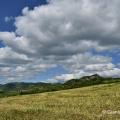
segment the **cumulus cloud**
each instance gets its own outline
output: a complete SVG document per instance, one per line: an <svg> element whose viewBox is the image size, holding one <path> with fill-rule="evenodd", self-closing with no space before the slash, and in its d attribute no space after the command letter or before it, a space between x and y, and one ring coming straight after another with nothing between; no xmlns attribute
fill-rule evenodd
<svg viewBox="0 0 120 120"><path fill-rule="evenodd" d="M19 78L22 78L19 76L23 76L22 79L26 76L33 76L36 72L48 69L48 68L59 65L63 66L64 68L68 70L68 74L59 76L54 78L60 80L62 79L66 80L74 76L78 76L85 75L89 73L92 74L97 72L103 75L107 75L112 72L115 73L114 71L120 71L112 62L112 58L106 56L90 54L90 50L93 49L96 51L101 51L117 49L120 47L120 34L119 36L120 28L120 18L119 11L120 1L118 0L57 0L49 0L47 5L38 6L31 10L26 6L22 11L22 15L15 18L15 23L16 28L15 32L0 32L0 38L5 46L4 48L0 48L0 58L1 70L9 72L8 76L14 73L18 73ZM5 17L6 21L10 21L8 17ZM4 72L2 72L2 75L7 74ZM16 78L14 75L10 78Z"/></svg>
<svg viewBox="0 0 120 120"><path fill-rule="evenodd" d="M116 77L114 78L119 77L120 77L120 69L116 68L112 68L111 70L107 69L102 71L98 70L100 71L91 71L89 72L84 70L84 69L79 71L78 73L72 73L74 74L70 73L72 74L68 73L70 74L64 74L56 76L51 79L48 79L47 82L56 83L60 82L63 83L69 80L74 79L78 79L84 76L89 76L97 73L99 75L105 77Z"/></svg>

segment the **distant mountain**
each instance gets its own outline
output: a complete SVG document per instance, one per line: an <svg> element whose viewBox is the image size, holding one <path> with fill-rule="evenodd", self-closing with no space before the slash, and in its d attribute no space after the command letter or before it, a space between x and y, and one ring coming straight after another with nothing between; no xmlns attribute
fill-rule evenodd
<svg viewBox="0 0 120 120"><path fill-rule="evenodd" d="M50 85L50 83L41 83L43 82L35 83L29 83L19 82L15 82L13 83L9 83L2 85L0 85L0 89L7 91L10 90L10 91L19 90L25 90L37 87L46 87Z"/></svg>
<svg viewBox="0 0 120 120"><path fill-rule="evenodd" d="M120 84L120 79L118 78L105 78L100 76L96 74L89 76L85 76L79 79L72 79L62 84L63 83L57 83L53 84L49 83L26 83L22 82L18 83L18 82L3 84L5 85L0 85L0 97L15 95L30 94L32 94L44 92L55 91L69 89L83 87L93 85L102 84L106 84L110 83L119 82Z"/></svg>
<svg viewBox="0 0 120 120"><path fill-rule="evenodd" d="M65 83L64 84L71 88L77 87L81 87L86 86L99 84L112 82L113 79L113 83L116 79L110 78L106 78L102 77L97 74L95 74L90 76L85 76L79 79L74 79L70 80Z"/></svg>
<svg viewBox="0 0 120 120"><path fill-rule="evenodd" d="M87 81L92 80L101 80L106 79L102 77L97 74L95 74L90 76L85 76L80 79L81 80L89 80Z"/></svg>

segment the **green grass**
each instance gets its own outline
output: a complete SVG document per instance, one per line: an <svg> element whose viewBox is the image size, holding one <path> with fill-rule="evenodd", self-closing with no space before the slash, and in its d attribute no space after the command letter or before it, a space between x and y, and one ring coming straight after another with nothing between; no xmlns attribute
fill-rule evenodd
<svg viewBox="0 0 120 120"><path fill-rule="evenodd" d="M116 113L117 114L113 114L103 113L104 109L105 110L117 111L120 112L120 83L115 83L111 84L99 85L94 86L79 88L75 89L52 92L38 94L19 96L17 96L5 98L1 98L0 101L0 120L120 120L120 114Z"/></svg>

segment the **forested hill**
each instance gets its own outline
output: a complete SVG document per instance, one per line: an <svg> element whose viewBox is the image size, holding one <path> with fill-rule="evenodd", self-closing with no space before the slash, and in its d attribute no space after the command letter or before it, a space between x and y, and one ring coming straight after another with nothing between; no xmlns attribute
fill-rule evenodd
<svg viewBox="0 0 120 120"><path fill-rule="evenodd" d="M55 91L69 89L83 87L93 85L102 84L106 84L111 83L118 82L119 85L120 81L120 78L105 78L100 76L96 74L95 75L87 76L85 76L79 79L74 79L66 81L68 82L62 83L53 83L55 84L49 83L26 83L22 82L18 83L18 82L13 83L9 83L2 85L1 83L0 88L0 97L15 95L30 94L40 93L45 92Z"/></svg>

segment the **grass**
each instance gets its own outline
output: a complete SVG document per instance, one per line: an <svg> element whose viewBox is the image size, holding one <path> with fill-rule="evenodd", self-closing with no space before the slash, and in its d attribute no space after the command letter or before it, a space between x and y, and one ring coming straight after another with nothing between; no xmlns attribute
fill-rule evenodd
<svg viewBox="0 0 120 120"><path fill-rule="evenodd" d="M1 98L0 101L0 120L120 120L120 83L113 83L111 84L99 85L74 89L60 91L37 94L20 96L17 96L5 98ZM111 115L110 112L103 112L106 110L112 110Z"/></svg>

